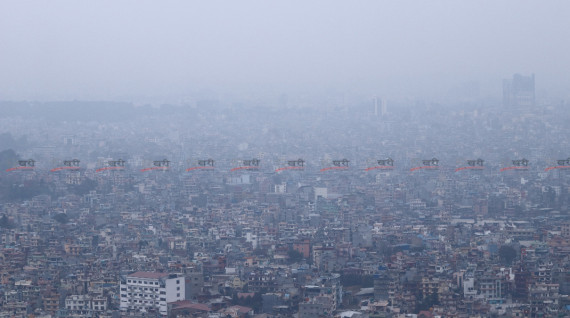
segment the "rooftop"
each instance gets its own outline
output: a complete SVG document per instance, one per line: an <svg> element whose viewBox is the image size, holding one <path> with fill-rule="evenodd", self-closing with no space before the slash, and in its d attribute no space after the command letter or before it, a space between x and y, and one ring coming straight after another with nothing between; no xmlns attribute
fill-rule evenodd
<svg viewBox="0 0 570 318"><path fill-rule="evenodd" d="M170 274L166 273L156 272L144 272L141 271L128 275L128 277L144 278L151 279L157 279L161 278L166 277Z"/></svg>

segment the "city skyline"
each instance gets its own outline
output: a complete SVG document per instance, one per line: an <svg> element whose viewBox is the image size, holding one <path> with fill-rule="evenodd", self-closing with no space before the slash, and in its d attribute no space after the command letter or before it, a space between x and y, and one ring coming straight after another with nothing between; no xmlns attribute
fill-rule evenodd
<svg viewBox="0 0 570 318"><path fill-rule="evenodd" d="M282 94L326 95L337 92L402 99L412 97L423 99L440 98L468 85L474 86L479 97L500 96L500 82L515 73L537 74L537 93L557 99L568 99L569 81L563 70L570 68L566 57L569 22L564 15L570 8L566 1L534 2L530 1L472 2L439 1L427 3L408 1L365 1L356 6L339 1L293 2L270 4L260 1L243 1L238 3L179 1L162 4L150 2L90 2L82 4L66 0L59 0L48 3L8 1L0 5L4 16L0 24L0 45L3 55L0 65L0 96L2 100L110 100L143 102L162 101L179 101L206 92L224 95L278 96Z"/></svg>

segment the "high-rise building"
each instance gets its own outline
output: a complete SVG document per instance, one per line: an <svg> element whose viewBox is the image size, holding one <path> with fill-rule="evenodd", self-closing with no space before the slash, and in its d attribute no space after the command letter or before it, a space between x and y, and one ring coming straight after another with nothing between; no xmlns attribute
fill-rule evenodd
<svg viewBox="0 0 570 318"><path fill-rule="evenodd" d="M387 107L386 100L383 98L374 97L374 116L376 117L380 117L384 118L387 114Z"/></svg>
<svg viewBox="0 0 570 318"><path fill-rule="evenodd" d="M535 78L533 73L531 76L524 76L519 74L515 74L512 79L505 79L503 82L503 105L507 107L513 107L517 108L526 107L531 107L535 105Z"/></svg>
<svg viewBox="0 0 570 318"><path fill-rule="evenodd" d="M173 302L181 300L185 300L185 277L181 274L175 274L151 272L136 272L123 278L120 285L120 307L121 311L141 312L154 312L158 311L161 315L167 315L167 303Z"/></svg>

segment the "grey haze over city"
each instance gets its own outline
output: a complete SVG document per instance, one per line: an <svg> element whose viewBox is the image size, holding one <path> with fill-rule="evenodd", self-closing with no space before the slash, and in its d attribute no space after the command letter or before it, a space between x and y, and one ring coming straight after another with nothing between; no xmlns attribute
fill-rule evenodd
<svg viewBox="0 0 570 318"><path fill-rule="evenodd" d="M570 34L570 1L395 1L218 1L74 0L26 1L0 0L0 318L429 318L570 317Z"/></svg>
<svg viewBox="0 0 570 318"><path fill-rule="evenodd" d="M570 32L570 3L566 1L371 1L101 1L7 1L0 2L0 96L5 100L107 100L138 101L153 100L178 101L195 93L275 95L284 93L327 94L334 92L372 96L379 94L389 98L419 98L440 99L467 85L477 86L481 97L500 96L501 81L515 73L538 74L537 94L568 99L570 61L568 57Z"/></svg>

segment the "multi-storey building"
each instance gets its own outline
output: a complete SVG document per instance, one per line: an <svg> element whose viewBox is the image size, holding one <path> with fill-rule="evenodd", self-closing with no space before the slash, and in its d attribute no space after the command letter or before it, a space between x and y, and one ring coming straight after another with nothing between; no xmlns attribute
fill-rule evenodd
<svg viewBox="0 0 570 318"><path fill-rule="evenodd" d="M120 307L121 311L144 312L154 312L158 311L161 315L167 315L167 303L181 300L185 300L185 278L180 274L176 274L149 272L136 272L123 278L120 285L121 300Z"/></svg>
<svg viewBox="0 0 570 318"><path fill-rule="evenodd" d="M529 286L529 296L528 301L530 304L530 317L549 317L556 316L558 312L559 286L558 284L553 284L537 283Z"/></svg>
<svg viewBox="0 0 570 318"><path fill-rule="evenodd" d="M505 287L503 279L491 273L486 273L477 278L477 285L479 293L484 299L491 303L502 303L504 299L504 291Z"/></svg>
<svg viewBox="0 0 570 318"><path fill-rule="evenodd" d="M570 222L564 222L561 226L561 232L562 236L566 238L570 237Z"/></svg>
<svg viewBox="0 0 570 318"><path fill-rule="evenodd" d="M59 294L55 293L51 293L47 294L42 297L44 308L45 311L49 313L55 314L59 308Z"/></svg>
<svg viewBox="0 0 570 318"><path fill-rule="evenodd" d="M330 314L342 303L342 294L343 296L342 286L340 283L340 274L331 274L329 275L319 277L316 285L306 285L303 289L303 294L304 298L309 299L309 303L313 302L318 299L317 303L326 304L323 308L329 308L325 310Z"/></svg>
<svg viewBox="0 0 570 318"><path fill-rule="evenodd" d="M78 317L93 317L107 310L107 299L104 297L95 297L88 295L71 295L65 298L65 307L68 313Z"/></svg>

